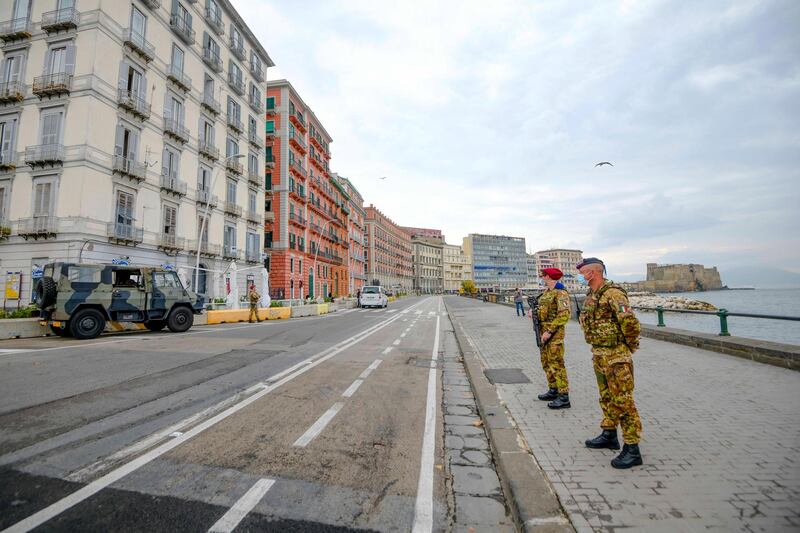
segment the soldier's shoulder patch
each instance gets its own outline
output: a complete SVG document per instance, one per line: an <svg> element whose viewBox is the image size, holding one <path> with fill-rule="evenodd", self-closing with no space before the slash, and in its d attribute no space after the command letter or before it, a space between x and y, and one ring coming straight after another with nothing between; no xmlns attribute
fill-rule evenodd
<svg viewBox="0 0 800 533"><path fill-rule="evenodd" d="M632 311L632 309L630 305L624 304L619 304L618 308L620 313L628 313Z"/></svg>

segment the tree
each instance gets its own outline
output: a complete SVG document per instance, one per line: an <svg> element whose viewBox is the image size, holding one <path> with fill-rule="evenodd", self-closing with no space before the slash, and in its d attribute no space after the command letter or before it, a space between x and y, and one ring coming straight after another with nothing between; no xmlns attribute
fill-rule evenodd
<svg viewBox="0 0 800 533"><path fill-rule="evenodd" d="M477 288L472 280L464 280L461 284L461 289L463 292L471 295L477 293Z"/></svg>

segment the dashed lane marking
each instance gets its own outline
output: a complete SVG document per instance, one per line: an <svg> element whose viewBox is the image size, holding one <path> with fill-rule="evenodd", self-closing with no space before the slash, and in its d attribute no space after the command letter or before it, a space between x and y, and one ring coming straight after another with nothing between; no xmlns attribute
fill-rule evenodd
<svg viewBox="0 0 800 533"><path fill-rule="evenodd" d="M209 529L209 533L231 533L246 515L256 506L266 493L275 483L275 479L261 478Z"/></svg>
<svg viewBox="0 0 800 533"><path fill-rule="evenodd" d="M351 397L358 389L365 380L360 379L356 379L342 394L343 397Z"/></svg>
<svg viewBox="0 0 800 533"><path fill-rule="evenodd" d="M298 447L306 447L315 437L321 433L344 405L342 402L337 402L316 421L301 437L296 440L293 446Z"/></svg>

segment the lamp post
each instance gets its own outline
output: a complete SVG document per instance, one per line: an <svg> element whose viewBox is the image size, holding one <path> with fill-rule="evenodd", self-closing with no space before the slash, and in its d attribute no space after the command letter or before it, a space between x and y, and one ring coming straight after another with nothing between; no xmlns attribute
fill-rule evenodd
<svg viewBox="0 0 800 533"><path fill-rule="evenodd" d="M210 206L211 195L214 189L214 186L220 169L218 168L212 175L211 183L207 192L208 196L206 199L206 203L198 237L196 257L195 279L194 286L195 292L199 293L199 281L200 259L200 255L204 232L207 223L208 213ZM244 157L244 154L237 154L226 157L222 162L222 168L226 165L229 160L236 159Z"/></svg>
<svg viewBox="0 0 800 533"><path fill-rule="evenodd" d="M317 266L317 257L319 252L321 241L322 236L325 229L331 222L332 220L328 219L321 227L320 230L320 235L318 238L314 256L314 262L313 267L314 277L312 289L316 291L316 286L318 277Z"/></svg>

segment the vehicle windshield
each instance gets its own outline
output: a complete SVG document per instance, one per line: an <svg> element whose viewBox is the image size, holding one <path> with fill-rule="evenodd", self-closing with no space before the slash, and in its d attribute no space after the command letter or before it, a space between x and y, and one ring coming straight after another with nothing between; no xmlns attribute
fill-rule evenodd
<svg viewBox="0 0 800 533"><path fill-rule="evenodd" d="M380 291L379 287L364 287L362 290L362 294L378 294Z"/></svg>

